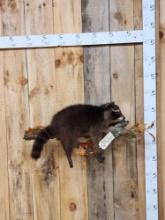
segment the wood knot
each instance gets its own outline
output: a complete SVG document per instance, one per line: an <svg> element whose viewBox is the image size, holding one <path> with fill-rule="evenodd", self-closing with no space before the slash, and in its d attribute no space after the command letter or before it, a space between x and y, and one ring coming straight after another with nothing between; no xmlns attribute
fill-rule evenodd
<svg viewBox="0 0 165 220"><path fill-rule="evenodd" d="M45 95L48 95L49 93L49 89L47 88L45 88Z"/></svg>
<svg viewBox="0 0 165 220"><path fill-rule="evenodd" d="M40 89L36 87L37 88L33 88L30 93L29 96L29 98L33 98L34 96L38 94Z"/></svg>
<svg viewBox="0 0 165 220"><path fill-rule="evenodd" d="M6 9L5 5L5 1L0 1L0 9L4 12Z"/></svg>
<svg viewBox="0 0 165 220"><path fill-rule="evenodd" d="M164 32L163 31L159 31L159 37L160 39L164 38Z"/></svg>
<svg viewBox="0 0 165 220"><path fill-rule="evenodd" d="M4 82L4 84L7 85L9 81L9 74L8 70L5 70L4 77L3 76Z"/></svg>
<svg viewBox="0 0 165 220"><path fill-rule="evenodd" d="M80 62L82 62L83 64L84 60L84 56L83 55L79 55L81 56L78 58L80 58Z"/></svg>
<svg viewBox="0 0 165 220"><path fill-rule="evenodd" d="M135 194L132 190L131 194L131 198L135 198Z"/></svg>
<svg viewBox="0 0 165 220"><path fill-rule="evenodd" d="M73 202L72 201L69 205L69 210L71 211L75 211L77 208L76 204Z"/></svg>
<svg viewBox="0 0 165 220"><path fill-rule="evenodd" d="M68 63L71 64L73 63L74 59L74 53L71 51L68 55Z"/></svg>
<svg viewBox="0 0 165 220"><path fill-rule="evenodd" d="M118 77L118 73L113 73L113 77L114 79L118 79L119 75Z"/></svg>
<svg viewBox="0 0 165 220"><path fill-rule="evenodd" d="M28 82L28 79L23 77L22 78L21 77L19 81L21 86L25 86Z"/></svg>
<svg viewBox="0 0 165 220"><path fill-rule="evenodd" d="M126 20L124 21L123 17L121 12L115 12L114 17L118 22L119 24L123 24L123 21L125 24Z"/></svg>
<svg viewBox="0 0 165 220"><path fill-rule="evenodd" d="M15 1L16 0L10 0L10 3L9 1L8 5L12 10L16 9L17 5Z"/></svg>
<svg viewBox="0 0 165 220"><path fill-rule="evenodd" d="M125 18L124 23L125 26L127 24L127 20Z"/></svg>
<svg viewBox="0 0 165 220"><path fill-rule="evenodd" d="M61 64L61 60L57 59L56 61L55 59L55 67L58 68Z"/></svg>

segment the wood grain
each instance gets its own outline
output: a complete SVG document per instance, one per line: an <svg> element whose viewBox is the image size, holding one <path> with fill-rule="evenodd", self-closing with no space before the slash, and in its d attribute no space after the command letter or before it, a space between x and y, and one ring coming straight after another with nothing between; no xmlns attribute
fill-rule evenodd
<svg viewBox="0 0 165 220"><path fill-rule="evenodd" d="M88 162L88 194L89 220L93 219L98 220L102 219L105 220L110 220L114 219L113 202L113 194L112 161L112 153L110 148L105 152L106 158L104 164L100 164L94 158L90 158ZM108 46L99 47L84 47L84 66L85 88L85 103L98 104L109 102L111 98L110 87L110 50ZM98 1L91 0L89 1L82 1L82 10L83 32L102 31L109 31L109 19L107 19L109 16L109 1L106 0L102 1Z"/></svg>
<svg viewBox="0 0 165 220"><path fill-rule="evenodd" d="M4 92L4 87L3 68L3 54L4 53L0 52L0 58L1 62L0 67L0 122L1 120L0 127L1 130L0 135L0 145L1 143L0 152L0 158L1 164L0 169L1 167L0 178L0 205L1 203L0 210L0 219L5 220L9 220L9 201L10 203L9 196L9 189L8 162L8 157L7 140L7 136L6 113L5 101Z"/></svg>
<svg viewBox="0 0 165 220"><path fill-rule="evenodd" d="M33 49L26 51L26 70L28 75L29 103L29 108L30 118L29 127L40 125L46 126L49 122L56 110L56 85L54 73L54 49ZM54 220L60 219L60 197L59 180L58 147L55 141L50 141L46 145L43 153L40 160L36 162L31 161L31 178L33 189L33 197L34 219L41 220L49 219ZM53 22L52 1L48 0L44 1L38 0L36 1L25 1L24 9L26 18L25 22L25 26L26 34L49 34L53 33Z"/></svg>
<svg viewBox="0 0 165 220"><path fill-rule="evenodd" d="M3 69L4 63L4 54L1 50L0 55L0 61L1 59L0 66L0 122L1 120L0 127L1 131L0 136L0 141L1 145L0 150L1 170L0 175L0 202L1 206L0 207L0 219L5 220L9 220L10 211L9 206L10 206L9 193L9 184L8 165L8 154L7 137L7 133L6 114L6 110L5 95L4 90L5 90L4 86L5 82L4 77L4 67ZM1 13L0 16L0 34L3 35L3 17Z"/></svg>
<svg viewBox="0 0 165 220"><path fill-rule="evenodd" d="M6 113L5 116L6 128L7 136L6 155L3 155L4 158L8 157L9 187L9 201L10 212L6 214L6 219L8 215L12 219L33 219L32 212L32 203L30 193L30 186L28 186L28 191L26 187L29 184L28 179L24 175L26 171L26 176L29 177L24 161L24 157L26 157L27 153L24 142L22 136L24 132L24 128L28 120L28 107L27 96L28 98L27 89L27 85L22 85L20 81L26 77L24 70L24 52L19 50L14 51L3 51L3 59L1 60L3 63L3 71L4 93ZM23 10L23 6L22 2L18 1L6 2L8 1L3 1L1 5L1 19L2 27L1 25L3 35L19 35L23 34L23 27L24 21Z"/></svg>
<svg viewBox="0 0 165 220"><path fill-rule="evenodd" d="M114 145L113 150L113 157L114 179L114 206L115 220L138 219L138 200L137 193L138 189L137 182L137 173L136 162L137 164L136 144L133 139L129 141L121 140ZM111 68L112 86L111 84L112 92L112 98L120 107L126 117L129 121L129 127L135 123L135 97L134 64L134 46L116 46L111 49ZM111 24L110 22L111 31L133 29L133 1L127 0L124 3L120 1L110 1L110 16Z"/></svg>
<svg viewBox="0 0 165 220"><path fill-rule="evenodd" d="M114 180L114 204L115 216L115 220L121 220L119 219L127 220L125 219L132 220L138 219L138 199L137 178L137 166L136 168L137 159L136 144L135 139L128 140L124 140L120 139L116 141L113 147L113 158Z"/></svg>
<svg viewBox="0 0 165 220"><path fill-rule="evenodd" d="M85 102L92 104L101 104L110 101L110 76L109 72L110 64L110 50L109 46L99 46L95 47L84 47L84 65L85 87ZM109 20L107 19L109 15L109 4L108 0L104 0L101 2L97 0L96 1L92 0L88 1L82 1L82 16L83 28L83 32L104 31L109 31Z"/></svg>
<svg viewBox="0 0 165 220"><path fill-rule="evenodd" d="M74 155L73 158L74 168L69 168L68 162L62 148L60 147L59 161L60 179L60 188L61 210L61 219L66 220L76 220L78 219L83 220L88 218L87 193L86 166L86 162L85 159L81 158L77 155ZM76 103L84 103L84 91L83 68L83 59L82 48L73 48L61 48L55 49L55 79L56 83L57 111L65 106ZM54 33L72 33L81 32L81 0L74 1L70 0L58 0L54 2Z"/></svg>
<svg viewBox="0 0 165 220"><path fill-rule="evenodd" d="M136 45L134 49L135 57L134 65L135 71L135 101L136 99L135 108L136 123L144 123L144 115L143 111L144 107L143 100L143 54L142 45ZM141 137L137 137L136 143L137 145L137 162L138 182L138 198L139 218L141 220L145 220L146 213L145 204L145 168L144 147L144 139L141 135ZM142 29L142 2L137 0L134 0L134 29Z"/></svg>

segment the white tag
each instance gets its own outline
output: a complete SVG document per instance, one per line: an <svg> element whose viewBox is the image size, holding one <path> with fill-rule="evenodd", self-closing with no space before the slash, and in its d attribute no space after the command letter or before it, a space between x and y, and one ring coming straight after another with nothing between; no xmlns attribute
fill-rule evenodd
<svg viewBox="0 0 165 220"><path fill-rule="evenodd" d="M115 137L114 136L110 131L108 134L103 137L99 143L99 147L104 150L107 148L114 139Z"/></svg>

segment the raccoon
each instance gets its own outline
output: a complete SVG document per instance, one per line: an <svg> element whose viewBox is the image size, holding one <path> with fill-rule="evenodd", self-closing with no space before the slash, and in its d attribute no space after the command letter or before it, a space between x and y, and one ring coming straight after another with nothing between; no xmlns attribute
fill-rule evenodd
<svg viewBox="0 0 165 220"><path fill-rule="evenodd" d="M54 138L58 139L61 143L68 160L71 169L73 166L73 162L71 157L74 148L78 147L80 137L90 137L95 147L98 147L98 143L111 127L124 120L125 118L120 109L114 102L110 103L103 104L99 106L83 104L72 105L65 108L60 111L53 116L51 121L49 125L42 129L39 133L34 142L31 154L31 157L36 160L40 157L42 151L45 143L50 139ZM97 151L99 152L96 156L99 162L103 162L104 158L101 151Z"/></svg>

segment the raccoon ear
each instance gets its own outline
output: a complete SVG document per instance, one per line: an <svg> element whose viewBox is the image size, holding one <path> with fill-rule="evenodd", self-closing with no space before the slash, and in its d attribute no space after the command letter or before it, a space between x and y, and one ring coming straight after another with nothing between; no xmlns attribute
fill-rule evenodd
<svg viewBox="0 0 165 220"><path fill-rule="evenodd" d="M106 103L102 105L101 106L103 110L107 110L113 107L114 105L115 107L115 102L108 102L110 103Z"/></svg>
<svg viewBox="0 0 165 220"><path fill-rule="evenodd" d="M106 110L112 107L112 104L110 103L106 103L102 105L101 104L101 108L104 110Z"/></svg>

